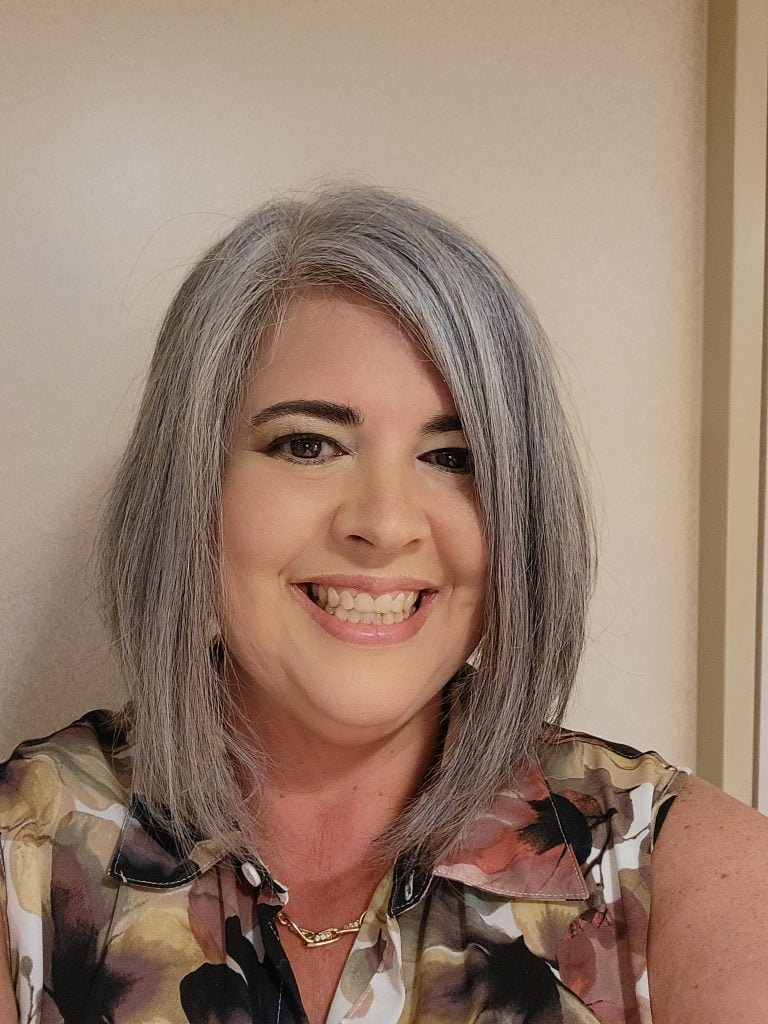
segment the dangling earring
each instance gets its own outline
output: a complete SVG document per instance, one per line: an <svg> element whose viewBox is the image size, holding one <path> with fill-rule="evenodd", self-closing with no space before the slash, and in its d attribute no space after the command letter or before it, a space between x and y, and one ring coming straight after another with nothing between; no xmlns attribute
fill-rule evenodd
<svg viewBox="0 0 768 1024"><path fill-rule="evenodd" d="M472 652L467 659L468 663L475 668L479 666L482 656L482 651L486 637L484 634Z"/></svg>

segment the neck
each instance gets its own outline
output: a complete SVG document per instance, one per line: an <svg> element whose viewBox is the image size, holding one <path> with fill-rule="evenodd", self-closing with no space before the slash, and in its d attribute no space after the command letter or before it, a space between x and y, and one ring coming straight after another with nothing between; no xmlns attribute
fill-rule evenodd
<svg viewBox="0 0 768 1024"><path fill-rule="evenodd" d="M295 862L305 861L309 849L319 872L326 872L331 861L335 872L351 870L377 859L373 841L390 827L419 788L439 749L441 738L441 694L405 724L395 730L361 743L328 738L280 708L270 708L265 700L238 702L245 721L256 730L261 750L266 755L267 773L253 817L258 823L255 845L264 860L279 877L282 870L288 880Z"/></svg>

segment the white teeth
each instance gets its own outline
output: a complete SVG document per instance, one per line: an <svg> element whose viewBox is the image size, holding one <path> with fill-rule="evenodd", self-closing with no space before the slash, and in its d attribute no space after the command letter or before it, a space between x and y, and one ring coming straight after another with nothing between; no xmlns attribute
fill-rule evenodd
<svg viewBox="0 0 768 1024"><path fill-rule="evenodd" d="M360 613L354 608L349 610L345 609L340 604L333 609L326 607L326 611L343 621L348 621L356 623L373 624L381 624L388 625L402 622L410 617L414 613L411 611L402 612L396 613L390 612L379 614L373 612L365 613Z"/></svg>
<svg viewBox="0 0 768 1024"><path fill-rule="evenodd" d="M341 620L357 623L388 625L401 622L410 617L419 596L419 591L413 591L382 594L376 597L366 592L360 591L353 595L347 590L338 591L331 587L310 583L308 589L315 602L329 614L334 615Z"/></svg>
<svg viewBox="0 0 768 1024"><path fill-rule="evenodd" d="M373 612L375 604L374 599L369 593L361 592L354 597L354 607L359 613Z"/></svg>

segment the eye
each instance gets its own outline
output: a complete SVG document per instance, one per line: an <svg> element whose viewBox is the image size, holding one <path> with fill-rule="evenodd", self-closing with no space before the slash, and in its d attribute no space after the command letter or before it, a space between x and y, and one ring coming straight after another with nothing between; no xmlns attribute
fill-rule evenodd
<svg viewBox="0 0 768 1024"><path fill-rule="evenodd" d="M330 439L319 435L293 433L277 438L268 445L265 452L296 463L301 462L311 464L322 464L335 456L320 457L324 445L330 446L338 452L343 452L340 446Z"/></svg>
<svg viewBox="0 0 768 1024"><path fill-rule="evenodd" d="M436 463L448 472L465 474L473 472L473 463L471 455L468 449L464 448L448 448L427 453L423 458L435 457L444 461Z"/></svg>

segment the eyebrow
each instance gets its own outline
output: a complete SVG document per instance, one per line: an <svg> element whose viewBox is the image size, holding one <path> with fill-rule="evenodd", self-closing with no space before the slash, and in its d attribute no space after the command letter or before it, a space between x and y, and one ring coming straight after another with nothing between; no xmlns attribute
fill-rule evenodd
<svg viewBox="0 0 768 1024"><path fill-rule="evenodd" d="M364 419L363 413L355 407L322 400L289 400L270 405L250 418L251 427L256 428L280 416L292 414L302 414L345 426L362 426ZM441 414L429 420L420 428L419 436L464 431L460 417L456 414Z"/></svg>

